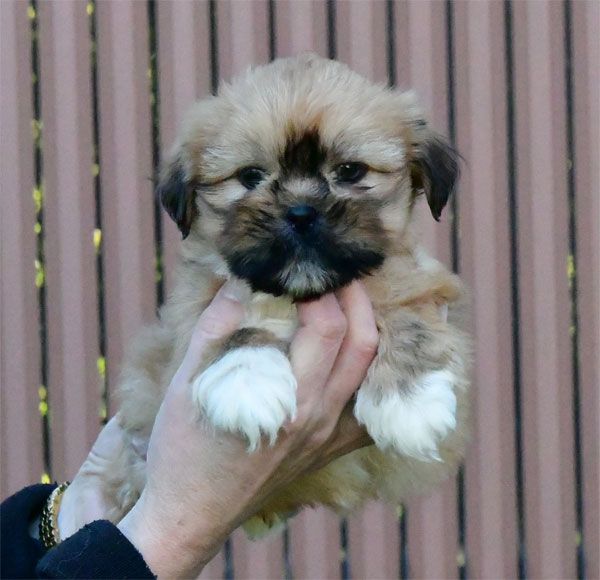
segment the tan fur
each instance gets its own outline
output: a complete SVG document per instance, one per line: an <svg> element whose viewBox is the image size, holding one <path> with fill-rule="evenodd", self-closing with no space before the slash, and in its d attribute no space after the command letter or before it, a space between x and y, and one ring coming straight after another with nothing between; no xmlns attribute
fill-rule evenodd
<svg viewBox="0 0 600 580"><path fill-rule="evenodd" d="M160 313L160 321L140 336L128 359L122 378L120 415L123 425L133 435L148 437L163 395L187 348L193 325L220 285L230 274L223 252L224 243L239 246L240 251L251 251L244 217L254 211L276 212L268 193L260 189L247 193L234 176L241 167L257 165L275 173L291 134L317 129L327 153L325 173L331 172L337 163L359 159L371 167L362 187L345 188L331 182L332 197L346 200L357 229L340 231L340 239L361 239L386 253L383 265L363 280L373 304L380 333L378 354L361 389L371 390L374 397L382 398L389 389L410 389L411 380L425 372L448 367L456 375L457 428L440 443L440 462L420 460L382 452L373 445L342 457L316 473L297 480L278 495L256 517L268 526L308 505L324 504L344 514L369 499L380 497L397 504L411 493L426 490L453 473L464 452L468 411L467 387L470 353L469 340L457 327L440 318L439 307L448 303L451 309L465 297L459 280L419 248L409 223L416 194L411 174L415 171L413 159L429 134L413 94L396 92L370 83L341 64L309 55L275 62L249 72L215 96L196 105L187 118L165 177L176 163L183 169L190 188L190 234L182 243L181 260L175 272L176 286ZM258 329L235 337L226 348L242 344L289 343L297 326L296 308L291 298L257 294L249 295L243 327ZM112 514L115 520L129 509L143 484L139 458L133 456L106 476L112 489L121 499L121 509ZM285 194L291 199L303 200L312 194L307 180L290 180ZM204 363L206 367L217 355L213 351ZM234 210L239 220L230 220Z"/></svg>

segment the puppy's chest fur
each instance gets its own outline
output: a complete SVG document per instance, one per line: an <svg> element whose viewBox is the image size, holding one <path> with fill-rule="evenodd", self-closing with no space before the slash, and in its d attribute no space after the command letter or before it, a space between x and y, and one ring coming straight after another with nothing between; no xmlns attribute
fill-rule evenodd
<svg viewBox="0 0 600 580"><path fill-rule="evenodd" d="M290 298L286 297L275 297L261 293L259 294L254 294L251 299L246 305L245 310L245 316L240 328L250 328L268 331L275 335L278 339L286 343L290 342L298 326L298 321L296 307Z"/></svg>
<svg viewBox="0 0 600 580"><path fill-rule="evenodd" d="M435 327L441 327L440 309L455 302L462 296L462 287L457 277L450 273L439 263L417 248L412 252L389 258L375 275L362 279L371 301L378 326L384 333L381 339L385 346L395 338L386 334L385 329L391 319L403 312ZM206 269L187 263L182 265L178 278L179 283L173 295L161 313L162 326L168 329L173 342L173 355L162 381L167 385L184 356L195 321L213 297L222 282ZM298 326L297 308L293 300L286 296L277 297L259 292L251 293L244 302L244 318L240 324L240 329L249 329L260 332L242 334L233 346L259 346L264 331L283 343L289 344ZM204 361L208 365L215 355L212 351Z"/></svg>
<svg viewBox="0 0 600 580"><path fill-rule="evenodd" d="M389 257L377 273L362 280L371 301L376 317L382 319L400 309L405 309L431 322L439 322L439 307L457 302L462 294L462 286L458 278L446 270L440 263L427 255L419 247L415 251L398 256ZM175 351L183 356L182 348L187 346L194 323L216 292L222 281L209 271L201 268L183 265L178 277L179 284L170 300L161 313L161 322L173 331L175 343L179 346ZM244 304L245 315L239 327L270 331L282 342L290 342L298 326L297 310L294 301L288 296L275 297L261 292L250 293Z"/></svg>

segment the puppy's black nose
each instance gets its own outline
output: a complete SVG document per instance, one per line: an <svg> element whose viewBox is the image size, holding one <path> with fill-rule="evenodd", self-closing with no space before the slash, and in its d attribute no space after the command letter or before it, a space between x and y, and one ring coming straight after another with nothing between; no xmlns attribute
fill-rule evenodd
<svg viewBox="0 0 600 580"><path fill-rule="evenodd" d="M303 233L307 231L314 222L317 216L317 211L314 207L307 205L298 205L289 208L286 215L287 220L291 223L296 231Z"/></svg>

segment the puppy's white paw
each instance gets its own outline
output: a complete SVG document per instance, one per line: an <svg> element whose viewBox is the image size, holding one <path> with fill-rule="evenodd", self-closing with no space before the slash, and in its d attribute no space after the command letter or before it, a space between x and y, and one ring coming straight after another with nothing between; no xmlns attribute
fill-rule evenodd
<svg viewBox="0 0 600 580"><path fill-rule="evenodd" d="M442 370L425 374L417 380L409 391L403 393L394 390L387 393L379 400L375 400L371 391L359 390L355 407L355 415L360 423L365 425L369 434L380 449L385 450L390 448L399 453L424 461L441 460L438 450L438 443L451 431L456 428L456 397L454 393L454 376L450 371Z"/></svg>
<svg viewBox="0 0 600 580"><path fill-rule="evenodd" d="M196 378L192 385L192 395L195 402L215 427L231 432L240 433L248 439L249 451L254 451L259 447L262 435L267 436L273 445L279 430L287 419L296 416L296 382L288 359L278 348L266 347L242 347L228 352Z"/></svg>

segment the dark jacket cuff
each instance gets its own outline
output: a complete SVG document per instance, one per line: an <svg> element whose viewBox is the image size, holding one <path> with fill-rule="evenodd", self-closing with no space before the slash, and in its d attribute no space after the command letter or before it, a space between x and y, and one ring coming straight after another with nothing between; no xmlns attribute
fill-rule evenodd
<svg viewBox="0 0 600 580"><path fill-rule="evenodd" d="M0 562L0 577L5 578L30 578L34 577L36 564L43 555L45 551L40 541L31 537L29 528L31 523L39 516L47 499L57 485L39 484L24 489L5 500L0 507L0 543L1 547Z"/></svg>
<svg viewBox="0 0 600 580"><path fill-rule="evenodd" d="M48 551L38 564L36 571L39 578L82 578L137 579L156 578L146 564L142 556L116 526L107 521L99 520L86 526L54 548Z"/></svg>

